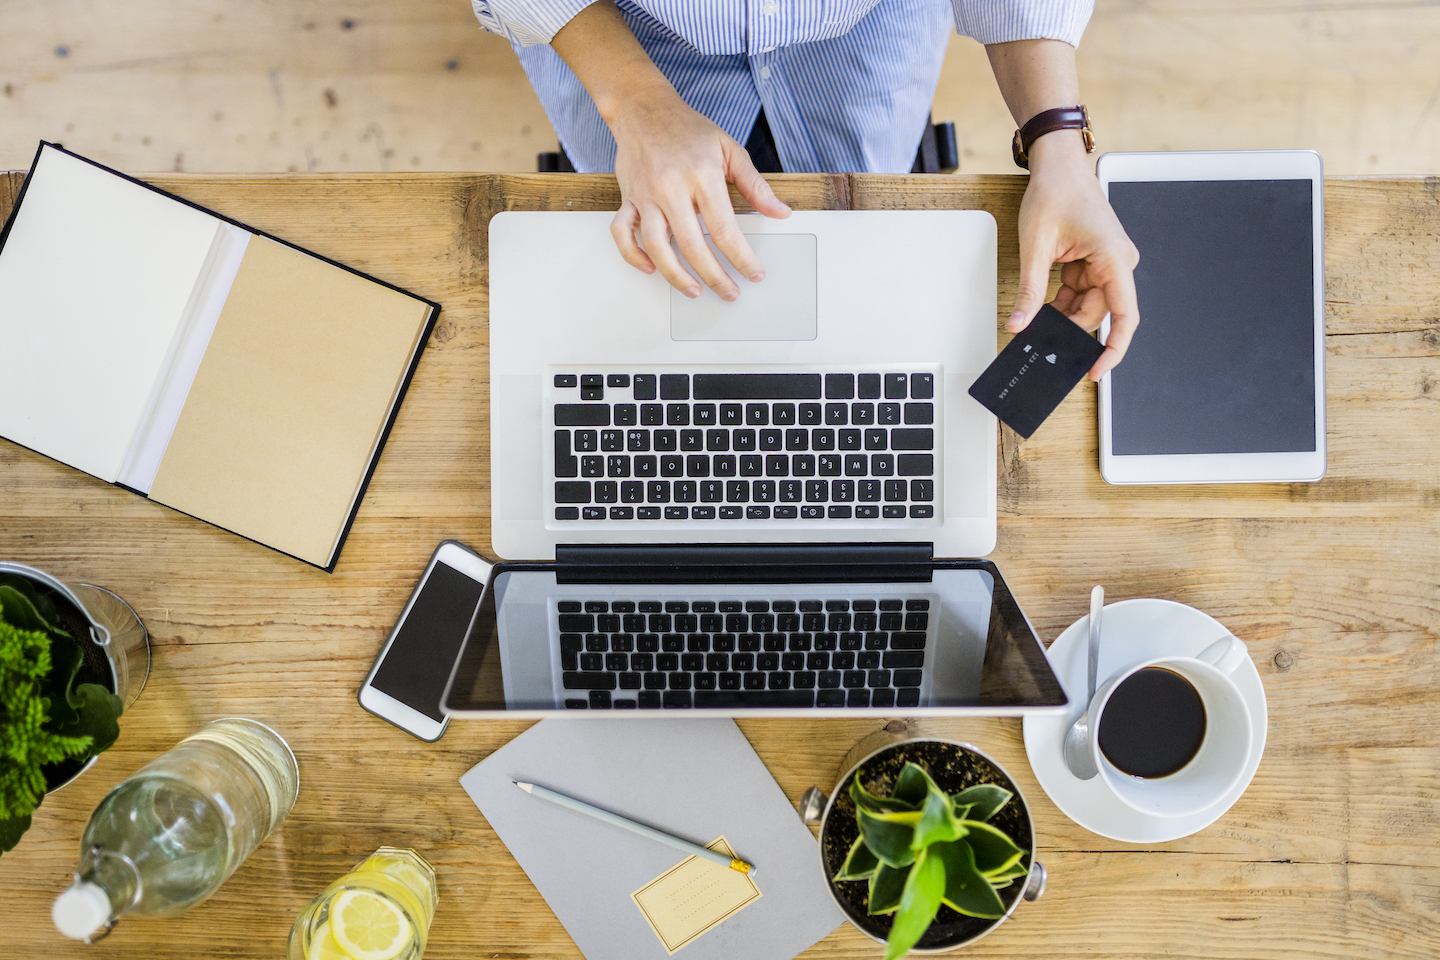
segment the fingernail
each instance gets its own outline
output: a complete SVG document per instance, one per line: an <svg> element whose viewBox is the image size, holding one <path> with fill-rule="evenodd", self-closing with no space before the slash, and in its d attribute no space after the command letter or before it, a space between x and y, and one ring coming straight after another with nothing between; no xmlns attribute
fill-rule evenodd
<svg viewBox="0 0 1440 960"><path fill-rule="evenodd" d="M697 287L688 287L684 292L685 295L690 298L699 298L701 290Z"/></svg>
<svg viewBox="0 0 1440 960"><path fill-rule="evenodd" d="M721 294L723 301L732 302L738 298L738 291L730 290Z"/></svg>
<svg viewBox="0 0 1440 960"><path fill-rule="evenodd" d="M1024 320L1024 314L1022 311L1016 310L1009 316L1008 325L1012 326Z"/></svg>
<svg viewBox="0 0 1440 960"><path fill-rule="evenodd" d="M766 275L764 271L756 271L750 275L748 279L753 282L759 282L764 279Z"/></svg>

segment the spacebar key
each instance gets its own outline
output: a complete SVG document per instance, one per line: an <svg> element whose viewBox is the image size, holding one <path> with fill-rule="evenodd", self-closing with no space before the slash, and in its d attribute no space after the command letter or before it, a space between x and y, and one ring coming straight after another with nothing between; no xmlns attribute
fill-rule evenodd
<svg viewBox="0 0 1440 960"><path fill-rule="evenodd" d="M695 374L693 378L695 400L753 399L758 400L779 400L820 399L822 395L822 379L820 374Z"/></svg>
<svg viewBox="0 0 1440 960"><path fill-rule="evenodd" d="M602 672L565 671L563 675L563 687L568 690L615 690L617 686L617 679L615 674Z"/></svg>
<svg viewBox="0 0 1440 960"><path fill-rule="evenodd" d="M805 708L814 707L814 692L809 690L755 691L696 690L693 705L697 709L728 709L733 708L752 709Z"/></svg>

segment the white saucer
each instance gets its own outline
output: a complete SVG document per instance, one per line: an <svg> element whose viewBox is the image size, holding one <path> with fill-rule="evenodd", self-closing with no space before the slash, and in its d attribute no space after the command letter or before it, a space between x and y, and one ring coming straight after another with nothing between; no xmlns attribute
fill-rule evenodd
<svg viewBox="0 0 1440 960"><path fill-rule="evenodd" d="M1058 807L1075 822L1100 836L1131 843L1164 842L1197 833L1220 818L1249 786L1263 754L1268 724L1266 699L1258 671L1249 657L1231 675L1252 714L1253 738L1251 758L1235 788L1211 807L1186 817L1164 818L1138 812L1115 797L1098 776L1085 782L1073 777L1062 757L1063 736L1086 707L1088 614L1067 628L1048 649L1047 658L1074 706L1069 714L1027 716L1024 720L1024 738L1029 761L1041 786ZM1097 674L1097 684L1130 663L1162 656L1192 656L1231 632L1205 613L1180 603L1158 599L1132 599L1105 606Z"/></svg>

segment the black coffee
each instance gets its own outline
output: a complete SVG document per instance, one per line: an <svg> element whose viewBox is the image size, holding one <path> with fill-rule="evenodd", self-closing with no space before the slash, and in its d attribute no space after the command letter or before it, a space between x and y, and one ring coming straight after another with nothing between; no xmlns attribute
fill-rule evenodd
<svg viewBox="0 0 1440 960"><path fill-rule="evenodd" d="M1176 773L1193 759L1202 744L1206 729L1206 715L1202 699L1192 684L1178 673L1159 667L1147 667L1128 677L1113 691L1103 710L1098 735L1100 750L1118 770L1139 778L1158 778Z"/></svg>

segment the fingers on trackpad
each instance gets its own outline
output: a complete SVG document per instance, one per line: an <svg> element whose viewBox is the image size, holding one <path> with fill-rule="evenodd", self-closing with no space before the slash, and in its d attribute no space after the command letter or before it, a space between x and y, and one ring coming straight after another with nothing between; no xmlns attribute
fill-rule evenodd
<svg viewBox="0 0 1440 960"><path fill-rule="evenodd" d="M714 246L707 234L706 240L716 258L740 289L739 299L728 303L706 287L695 300L672 288L670 292L671 338L678 341L814 341L817 331L817 273L816 236L809 234L747 234L746 238L767 272L765 279L757 283L745 279Z"/></svg>

